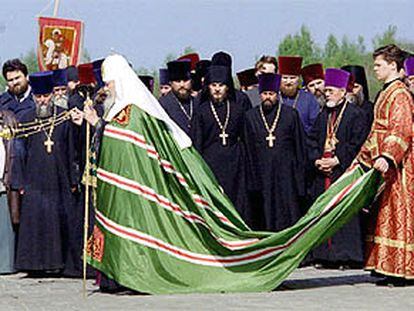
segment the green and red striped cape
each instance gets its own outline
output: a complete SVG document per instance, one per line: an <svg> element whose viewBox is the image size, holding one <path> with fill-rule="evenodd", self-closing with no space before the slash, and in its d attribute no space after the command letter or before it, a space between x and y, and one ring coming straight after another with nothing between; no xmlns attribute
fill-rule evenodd
<svg viewBox="0 0 414 311"><path fill-rule="evenodd" d="M124 286L142 292L155 294L176 293L269 291L278 286L301 262L310 250L328 238L362 208L368 206L374 200L380 181L378 174L373 171L365 173L357 166L342 176L328 191L321 195L305 216L293 226L277 233L251 231L237 213L227 196L223 194L213 174L194 148L180 149L163 122L159 121L135 106L131 106L129 123L125 126L112 121L105 128L97 174L98 180L95 234L97 238L96 249L88 258L90 264Z"/></svg>

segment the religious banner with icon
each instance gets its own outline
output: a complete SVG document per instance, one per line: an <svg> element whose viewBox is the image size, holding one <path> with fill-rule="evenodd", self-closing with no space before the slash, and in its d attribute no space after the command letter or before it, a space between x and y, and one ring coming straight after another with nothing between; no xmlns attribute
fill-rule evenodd
<svg viewBox="0 0 414 311"><path fill-rule="evenodd" d="M72 65L76 65L79 63L81 51L83 32L83 22L74 20L63 19L59 18L39 17L38 21L39 25L38 60L40 71L62 69Z"/></svg>

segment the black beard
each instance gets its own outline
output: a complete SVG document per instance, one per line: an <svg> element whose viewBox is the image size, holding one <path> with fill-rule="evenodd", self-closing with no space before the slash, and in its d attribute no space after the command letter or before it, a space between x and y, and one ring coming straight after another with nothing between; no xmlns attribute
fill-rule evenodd
<svg viewBox="0 0 414 311"><path fill-rule="evenodd" d="M174 95L181 101L185 101L188 100L191 94L190 95L190 91L186 90L186 92L187 93L183 94L178 91L175 91L173 90Z"/></svg>
<svg viewBox="0 0 414 311"><path fill-rule="evenodd" d="M276 105L276 101L275 103L268 99L265 100L261 102L263 103L261 103L265 111L266 110L271 110L271 108L272 108Z"/></svg>

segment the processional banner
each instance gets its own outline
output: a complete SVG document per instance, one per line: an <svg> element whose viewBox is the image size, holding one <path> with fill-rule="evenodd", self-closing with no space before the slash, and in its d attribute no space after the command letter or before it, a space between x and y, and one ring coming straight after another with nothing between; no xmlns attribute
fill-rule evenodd
<svg viewBox="0 0 414 311"><path fill-rule="evenodd" d="M62 69L72 65L78 65L80 59L83 34L83 22L79 21L59 18L39 17L38 21L39 29L38 54L37 52L39 67L41 71L49 70Z"/></svg>

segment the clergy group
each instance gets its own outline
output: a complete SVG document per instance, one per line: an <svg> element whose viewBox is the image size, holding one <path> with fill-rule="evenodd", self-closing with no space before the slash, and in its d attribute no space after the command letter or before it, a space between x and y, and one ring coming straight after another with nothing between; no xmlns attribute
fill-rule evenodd
<svg viewBox="0 0 414 311"><path fill-rule="evenodd" d="M384 278L380 284L406 285L406 281L414 278L414 135L413 131L414 57L397 46L387 45L374 51L372 65L377 79L384 84L377 96L370 96L366 69L358 64L345 64L340 68L326 68L320 63L303 65L304 59L299 55L261 56L251 67L236 73L237 79L233 78L233 56L220 50L208 59L201 59L197 53L183 55L159 70L158 81L147 75L138 77L157 96L160 104L168 115L186 134L246 223L254 231L281 231L295 224L330 186L356 162L368 169L373 167L382 173L386 182L384 191L374 205L363 210L328 240L313 250L302 264L334 269L365 268ZM8 87L0 96L0 116L2 129L25 126L28 133L9 140L1 139L0 154L2 176L0 198L0 273L27 272L29 276L55 275L81 278L85 197L85 169L89 160L92 166L99 161L99 146L107 112L116 99L108 95L111 85L102 81L101 67L103 59L67 68L29 74L26 65L17 58L3 63L2 73ZM87 154L87 122L92 125L91 152ZM109 278L97 274L103 288L114 286ZM96 272L90 269L87 276L95 277ZM95 220L91 209L90 228ZM42 123L50 122L48 127L41 127Z"/></svg>

